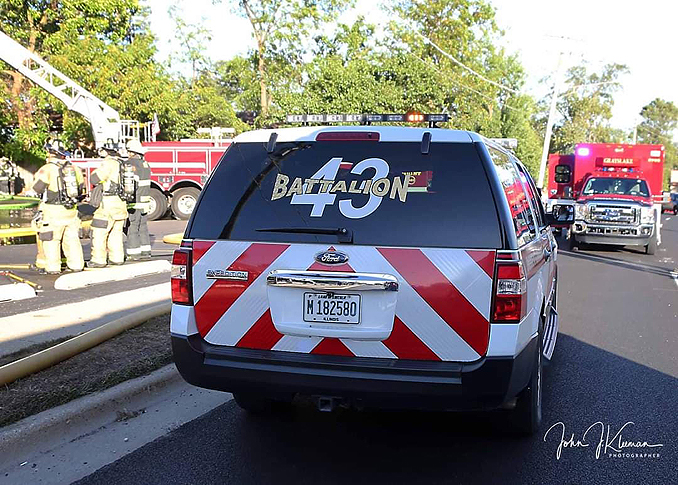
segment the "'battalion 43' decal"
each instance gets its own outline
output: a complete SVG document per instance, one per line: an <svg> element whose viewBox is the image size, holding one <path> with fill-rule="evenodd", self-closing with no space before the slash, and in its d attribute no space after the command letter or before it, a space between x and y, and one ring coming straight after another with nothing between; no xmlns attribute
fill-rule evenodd
<svg viewBox="0 0 678 485"><path fill-rule="evenodd" d="M358 175L369 169L374 169L376 173L373 178L362 181L352 180L347 188L346 180L335 181L338 172L342 161L342 157L336 157L331 159L309 178L303 180L297 176L290 185L290 177L283 174L277 174L271 198L272 201L291 196L291 205L312 204L311 217L322 217L326 206L334 204L337 193L361 194L370 195L366 204L360 207L355 207L350 199L343 199L339 201L339 210L345 217L353 219L363 218L373 213L381 204L383 197L387 196L391 199L398 198L402 203L406 201L410 176L388 178L389 166L385 160L378 158L369 158L362 161L353 166L350 173ZM317 186L318 190L314 194L313 189Z"/></svg>

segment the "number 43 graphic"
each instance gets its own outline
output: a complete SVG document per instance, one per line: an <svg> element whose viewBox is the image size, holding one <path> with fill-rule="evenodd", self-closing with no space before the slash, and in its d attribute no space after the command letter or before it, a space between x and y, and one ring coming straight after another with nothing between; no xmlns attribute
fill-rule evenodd
<svg viewBox="0 0 678 485"><path fill-rule="evenodd" d="M322 217L326 206L334 204L337 194L326 192L325 193L297 194L292 195L291 204L295 205L312 204L311 217ZM383 197L370 192L369 198L366 204L356 208L350 199L339 200L339 210L345 217L353 219L363 218L373 213L381 204ZM369 169L374 169L376 173L371 179L376 180L388 177L389 165L385 160L378 158L368 158L353 166L351 173L359 175ZM342 157L336 157L331 159L309 178L319 180L335 180L342 161ZM360 187L361 191L367 181L363 181ZM304 193L307 189L307 184L304 184Z"/></svg>

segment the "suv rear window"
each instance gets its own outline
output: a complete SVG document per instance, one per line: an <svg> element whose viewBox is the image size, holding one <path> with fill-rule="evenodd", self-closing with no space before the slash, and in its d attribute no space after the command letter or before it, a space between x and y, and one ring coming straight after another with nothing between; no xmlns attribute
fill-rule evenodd
<svg viewBox="0 0 678 485"><path fill-rule="evenodd" d="M429 154L422 155L420 142L336 141L277 143L272 154L267 153L265 143L235 143L224 155L206 187L191 221L189 237L195 239L229 239L251 241L330 243L339 242L336 235L264 232L260 229L311 228L346 228L353 233L353 244L369 245L480 248L500 248L501 244L499 221L488 181L477 151L472 143L431 143Z"/></svg>

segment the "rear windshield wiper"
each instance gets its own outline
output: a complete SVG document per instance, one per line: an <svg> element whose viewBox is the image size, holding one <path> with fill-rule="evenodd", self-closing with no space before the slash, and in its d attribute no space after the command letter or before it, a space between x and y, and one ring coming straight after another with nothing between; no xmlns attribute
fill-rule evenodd
<svg viewBox="0 0 678 485"><path fill-rule="evenodd" d="M350 229L344 228L328 228L310 227L304 226L306 227L288 227L266 228L260 228L255 230L258 232L269 232L286 233L305 234L336 235L338 238L339 242L346 243L353 243L353 233Z"/></svg>

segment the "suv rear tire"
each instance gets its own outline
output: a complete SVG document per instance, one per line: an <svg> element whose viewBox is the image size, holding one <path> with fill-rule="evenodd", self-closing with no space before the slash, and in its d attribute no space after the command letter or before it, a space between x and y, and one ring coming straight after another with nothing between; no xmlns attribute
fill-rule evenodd
<svg viewBox="0 0 678 485"><path fill-rule="evenodd" d="M520 434L530 435L535 433L540 427L542 419L542 389L543 367L543 353L542 330L537 334L537 350L531 378L528 385L517 397L516 407L512 411L512 429L516 432Z"/></svg>

